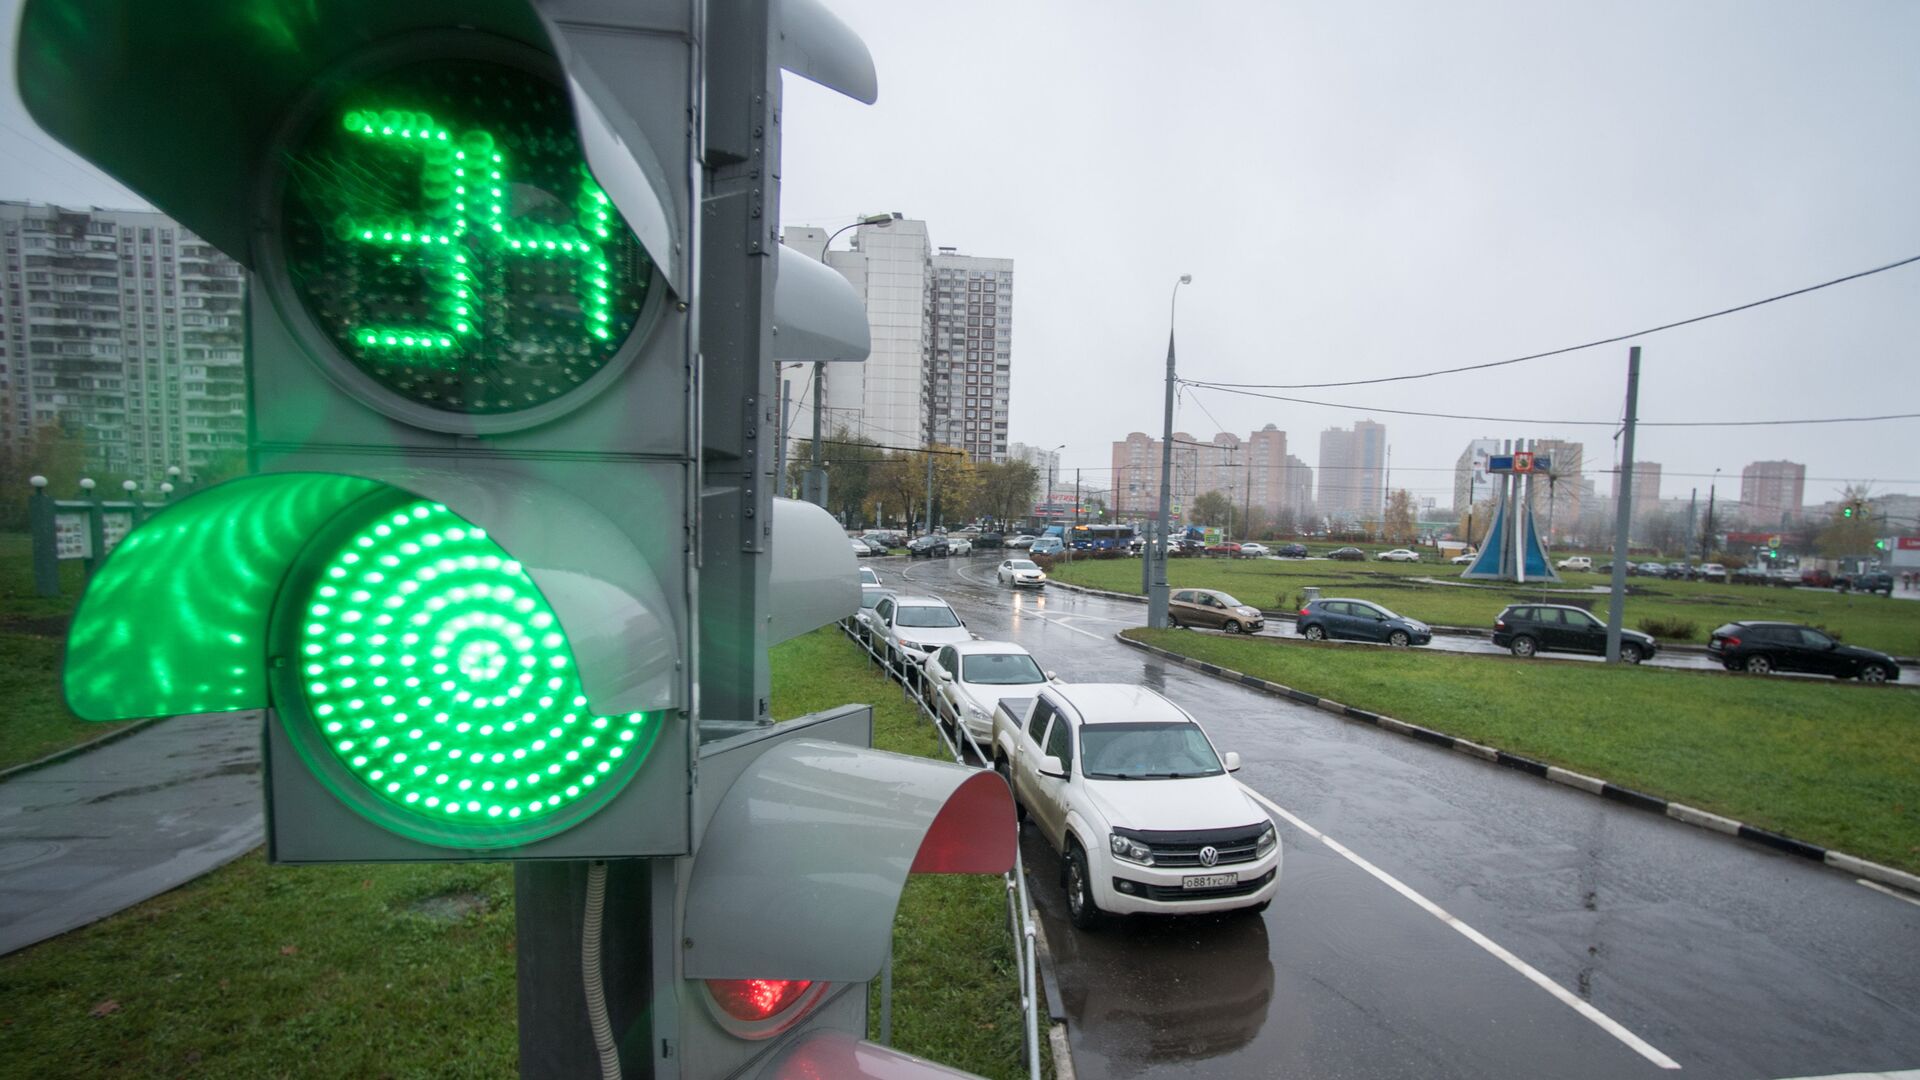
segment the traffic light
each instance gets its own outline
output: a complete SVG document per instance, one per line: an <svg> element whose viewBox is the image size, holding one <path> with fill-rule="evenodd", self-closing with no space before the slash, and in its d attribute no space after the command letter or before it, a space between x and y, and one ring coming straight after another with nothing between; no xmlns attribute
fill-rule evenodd
<svg viewBox="0 0 1920 1080"><path fill-rule="evenodd" d="M1886 551L1888 546L1885 538L1875 539L1874 545L1877 550Z"/></svg>
<svg viewBox="0 0 1920 1080"><path fill-rule="evenodd" d="M29 0L21 15L18 69L23 101L43 128L240 263L246 272L246 348L252 474L182 499L133 532L98 572L74 616L63 680L70 706L87 720L262 709L269 855L276 862L516 859L523 1075L577 1075L613 1054L659 1075L800 1075L844 1055L926 1070L865 1042L865 984L907 872L1000 872L1012 861L1012 801L995 775L877 752L864 708L770 726L766 647L855 611L859 586L842 533L820 508L774 499L774 361L864 358L868 345L864 303L839 274L778 247L781 70L872 102L876 80L863 43L813 0L413 0L280 0L181 12L136 0ZM591 949L603 916L632 946ZM613 970L605 981L582 974L585 954Z"/></svg>
<svg viewBox="0 0 1920 1080"><path fill-rule="evenodd" d="M1850 519L1854 517L1856 508L1854 504L1850 503L1842 507L1842 514L1843 518Z"/></svg>

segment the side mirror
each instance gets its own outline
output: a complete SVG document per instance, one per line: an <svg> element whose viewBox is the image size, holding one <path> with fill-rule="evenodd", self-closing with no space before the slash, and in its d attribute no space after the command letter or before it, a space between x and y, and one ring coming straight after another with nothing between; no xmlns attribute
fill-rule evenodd
<svg viewBox="0 0 1920 1080"><path fill-rule="evenodd" d="M1230 773L1239 771L1242 766L1242 758L1237 752L1229 751L1223 755L1223 763L1226 771Z"/></svg>
<svg viewBox="0 0 1920 1080"><path fill-rule="evenodd" d="M1053 671L1044 671L1044 676L1047 681L1057 681L1058 677L1057 672Z"/></svg>
<svg viewBox="0 0 1920 1080"><path fill-rule="evenodd" d="M940 670L938 677L943 681L954 681L954 673L944 668Z"/></svg>
<svg viewBox="0 0 1920 1080"><path fill-rule="evenodd" d="M1047 755L1040 758L1037 763L1037 770L1041 775L1064 779L1067 775L1065 766L1059 757L1052 755Z"/></svg>

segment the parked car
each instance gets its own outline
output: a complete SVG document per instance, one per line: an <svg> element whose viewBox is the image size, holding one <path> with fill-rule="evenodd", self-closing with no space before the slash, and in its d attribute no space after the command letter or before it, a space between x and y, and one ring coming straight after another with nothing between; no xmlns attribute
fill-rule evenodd
<svg viewBox="0 0 1920 1080"><path fill-rule="evenodd" d="M878 588L884 588L877 572L870 567L860 566L858 570L859 579L863 590Z"/></svg>
<svg viewBox="0 0 1920 1080"><path fill-rule="evenodd" d="M1884 571L1862 571L1857 573L1836 575L1832 577L1832 585L1837 591L1844 592L1855 591L1869 593L1882 593L1890 597L1894 589L1894 579L1892 574Z"/></svg>
<svg viewBox="0 0 1920 1080"><path fill-rule="evenodd" d="M1402 562L1416 562L1420 561L1419 553L1411 550L1402 548L1379 553L1375 558L1379 561Z"/></svg>
<svg viewBox="0 0 1920 1080"><path fill-rule="evenodd" d="M1667 568L1664 564L1657 562L1642 562L1631 568L1630 572L1640 576L1663 578L1667 576Z"/></svg>
<svg viewBox="0 0 1920 1080"><path fill-rule="evenodd" d="M869 627L875 649L887 663L917 669L928 654L943 645L973 640L963 622L945 601L935 597L889 593L878 600L869 619Z"/></svg>
<svg viewBox="0 0 1920 1080"><path fill-rule="evenodd" d="M1005 541L1005 547L1013 549L1029 549L1037 538L1028 534L1019 534Z"/></svg>
<svg viewBox="0 0 1920 1080"><path fill-rule="evenodd" d="M1066 550L1064 541L1058 536L1043 536L1034 540L1029 547L1032 554L1037 555L1057 555Z"/></svg>
<svg viewBox="0 0 1920 1080"><path fill-rule="evenodd" d="M871 588L863 587L860 600L860 608L849 617L848 623L856 638L877 650L877 640L874 632L875 618L875 609L879 601L894 594L892 590L884 588Z"/></svg>
<svg viewBox="0 0 1920 1080"><path fill-rule="evenodd" d="M975 547L981 549L1001 549L1005 543L1005 536L999 532L987 532L982 534L973 541Z"/></svg>
<svg viewBox="0 0 1920 1080"><path fill-rule="evenodd" d="M1355 547L1344 547L1328 552L1327 559L1346 561L1363 561L1367 558L1365 552Z"/></svg>
<svg viewBox="0 0 1920 1080"><path fill-rule="evenodd" d="M992 713L1004 696L1031 696L1037 687L1055 678L1052 673L1044 672L1025 648L1008 642L972 641L945 646L935 651L925 664L932 707L939 718L950 725L962 724L983 749L992 743Z"/></svg>
<svg viewBox="0 0 1920 1080"><path fill-rule="evenodd" d="M1401 616L1381 606L1364 600L1341 598L1324 598L1311 601L1299 610L1296 626L1298 633L1309 640L1340 639L1381 642L1396 646L1427 645L1432 639L1432 628L1428 624Z"/></svg>
<svg viewBox="0 0 1920 1080"><path fill-rule="evenodd" d="M1452 557L1449 562L1455 565L1469 565L1478 559L1479 555L1478 551L1469 551Z"/></svg>
<svg viewBox="0 0 1920 1080"><path fill-rule="evenodd" d="M1713 630L1707 650L1729 669L1764 675L1774 672L1803 672L1876 683L1898 680L1900 667L1890 655L1869 649L1843 644L1819 629L1785 622L1742 621L1729 623Z"/></svg>
<svg viewBox="0 0 1920 1080"><path fill-rule="evenodd" d="M875 530L865 531L862 536L871 543L875 543L887 549L902 547L906 545L906 534L893 530Z"/></svg>
<svg viewBox="0 0 1920 1080"><path fill-rule="evenodd" d="M1169 599L1168 618L1170 626L1223 629L1229 633L1254 632L1264 627L1264 617L1258 609L1241 603L1229 594L1219 590L1203 589L1184 589L1174 591Z"/></svg>
<svg viewBox="0 0 1920 1080"><path fill-rule="evenodd" d="M1730 580L1736 583L1759 584L1770 584L1772 579L1770 573L1762 567L1752 566L1745 566L1732 572Z"/></svg>
<svg viewBox="0 0 1920 1080"><path fill-rule="evenodd" d="M971 555L973 550L973 541L963 536L950 536L947 541L949 555L956 556L962 556Z"/></svg>
<svg viewBox="0 0 1920 1080"><path fill-rule="evenodd" d="M1610 561L1599 565L1596 569L1596 572L1609 575L1614 571L1614 563ZM1630 561L1625 564L1627 575L1633 575L1638 572L1639 565Z"/></svg>
<svg viewBox="0 0 1920 1080"><path fill-rule="evenodd" d="M876 554L875 548L864 539L859 537L851 537L849 541L853 553L858 557L869 557ZM883 548L878 554L886 554Z"/></svg>
<svg viewBox="0 0 1920 1080"><path fill-rule="evenodd" d="M1240 909L1265 910L1277 889L1283 856L1274 823L1229 774L1241 768L1238 754L1218 752L1198 723L1182 709L1148 688L1121 684L1055 685L1029 698L1003 697L993 714L993 765L1009 781L1017 804L1061 857L1069 918L1080 929L1097 929L1106 913L1190 914Z"/></svg>
<svg viewBox="0 0 1920 1080"><path fill-rule="evenodd" d="M1703 563L1698 568L1696 572L1697 577L1701 580L1724 582L1728 580L1728 572L1723 564L1713 563Z"/></svg>
<svg viewBox="0 0 1920 1080"><path fill-rule="evenodd" d="M1541 652L1567 652L1604 655L1606 651L1607 625L1587 611L1576 607L1553 605L1523 604L1509 606L1497 617L1492 642L1497 647L1508 648L1515 657L1529 658ZM1636 664L1655 655L1659 646L1654 638L1640 631L1622 628L1620 656L1627 663Z"/></svg>
<svg viewBox="0 0 1920 1080"><path fill-rule="evenodd" d="M949 553L949 541L943 536L930 534L918 537L907 544L909 558L926 557L946 557Z"/></svg>
<svg viewBox="0 0 1920 1080"><path fill-rule="evenodd" d="M1169 543L1168 553L1172 557L1196 557L1204 554L1205 546L1203 541L1190 538L1177 538Z"/></svg>
<svg viewBox="0 0 1920 1080"><path fill-rule="evenodd" d="M1830 587L1834 580L1833 575L1827 570L1815 568L1808 568L1800 571L1799 582L1802 585L1824 588Z"/></svg>
<svg viewBox="0 0 1920 1080"><path fill-rule="evenodd" d="M1297 543L1286 543L1276 548L1273 553L1282 558L1296 558L1303 559L1309 557L1309 550L1305 545Z"/></svg>
<svg viewBox="0 0 1920 1080"><path fill-rule="evenodd" d="M1010 558L1002 562L996 572L997 579L1002 584L1018 587L1043 588L1047 581L1047 574L1032 560L1023 558Z"/></svg>
<svg viewBox="0 0 1920 1080"><path fill-rule="evenodd" d="M1256 542L1241 543L1239 554L1243 557L1265 557L1272 554L1271 550L1264 545Z"/></svg>
<svg viewBox="0 0 1920 1080"><path fill-rule="evenodd" d="M1242 553L1242 544L1231 542L1222 542L1205 546L1203 550L1205 555L1211 557L1239 557Z"/></svg>
<svg viewBox="0 0 1920 1080"><path fill-rule="evenodd" d="M1559 561L1556 565L1557 569L1589 572L1593 571L1594 566L1591 558L1586 556L1570 556Z"/></svg>

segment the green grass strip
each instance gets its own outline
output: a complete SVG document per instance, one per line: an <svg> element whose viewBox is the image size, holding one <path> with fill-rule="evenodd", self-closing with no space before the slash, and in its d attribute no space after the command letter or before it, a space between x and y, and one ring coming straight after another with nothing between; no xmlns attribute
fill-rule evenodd
<svg viewBox="0 0 1920 1080"><path fill-rule="evenodd" d="M0 959L0 1076L93 1078L174 1076L253 1078L283 1076L512 1077L517 1067L512 876L508 864L271 866L257 853L95 925ZM895 923L895 1046L993 1078L1022 1075L1017 987L998 877L925 875L910 880ZM876 705L876 744L898 752L941 757L936 737L851 644L829 629L773 649L774 702L782 718L861 699ZM104 728L68 721L92 736Z"/></svg>
<svg viewBox="0 0 1920 1080"><path fill-rule="evenodd" d="M1143 629L1124 630L1127 637L1340 702L1556 765L1908 871L1920 871L1920 693L1892 688L1555 661L1521 662L1500 658Z"/></svg>

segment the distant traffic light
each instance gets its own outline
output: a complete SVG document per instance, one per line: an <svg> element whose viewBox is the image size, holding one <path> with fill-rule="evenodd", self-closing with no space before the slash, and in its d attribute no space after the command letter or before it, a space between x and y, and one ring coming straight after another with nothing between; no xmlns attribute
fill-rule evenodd
<svg viewBox="0 0 1920 1080"><path fill-rule="evenodd" d="M1887 542L1884 538L1875 540L1875 549L1883 551L1887 549Z"/></svg>
<svg viewBox="0 0 1920 1080"><path fill-rule="evenodd" d="M1855 516L1855 505L1849 504L1842 508L1842 517L1850 519Z"/></svg>

